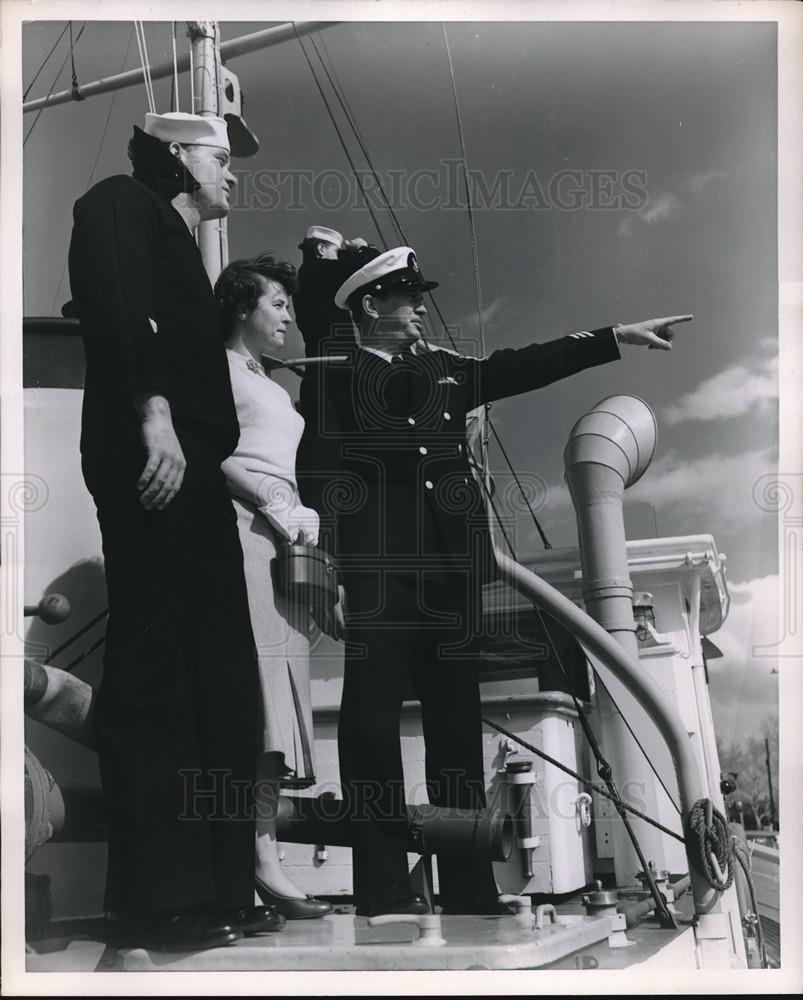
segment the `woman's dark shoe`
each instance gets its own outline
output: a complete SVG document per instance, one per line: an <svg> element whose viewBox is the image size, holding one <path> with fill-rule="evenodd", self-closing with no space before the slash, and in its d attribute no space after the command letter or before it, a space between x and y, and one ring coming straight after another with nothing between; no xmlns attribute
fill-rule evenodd
<svg viewBox="0 0 803 1000"><path fill-rule="evenodd" d="M286 920L311 919L318 918L332 912L334 908L330 903L308 896L303 898L287 897L275 893L259 878L255 876L255 886L257 894L265 905L276 909Z"/></svg>
<svg viewBox="0 0 803 1000"><path fill-rule="evenodd" d="M238 930L245 936L252 936L262 933L277 931L286 925L286 920L277 910L275 906L267 905L265 906L248 906L237 909L221 911L217 914L221 920Z"/></svg>
<svg viewBox="0 0 803 1000"><path fill-rule="evenodd" d="M377 889L372 893L363 894L357 901L356 915L369 917L392 913L411 914L429 914L430 909L424 897L414 892L408 883L400 882L394 882Z"/></svg>
<svg viewBox="0 0 803 1000"><path fill-rule="evenodd" d="M229 945L242 938L242 931L218 916L195 912L174 912L142 915L125 915L107 920L107 938L110 943L122 948L142 948L159 951L197 951Z"/></svg>

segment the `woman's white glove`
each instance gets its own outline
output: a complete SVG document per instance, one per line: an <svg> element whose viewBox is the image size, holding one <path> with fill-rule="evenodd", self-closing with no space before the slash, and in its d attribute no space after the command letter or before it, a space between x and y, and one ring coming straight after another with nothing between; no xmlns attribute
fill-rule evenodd
<svg viewBox="0 0 803 1000"><path fill-rule="evenodd" d="M288 528L291 540L298 544L308 544L313 546L318 545L320 520L316 510L299 505L289 512L288 521Z"/></svg>

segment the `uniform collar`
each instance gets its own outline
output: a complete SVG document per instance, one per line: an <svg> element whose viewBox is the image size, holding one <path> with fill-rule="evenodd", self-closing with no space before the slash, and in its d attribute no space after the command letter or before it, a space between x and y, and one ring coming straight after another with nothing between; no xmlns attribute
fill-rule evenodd
<svg viewBox="0 0 803 1000"><path fill-rule="evenodd" d="M419 356L420 346L420 340L400 351L391 352L386 350L365 345L358 345L359 350L372 354L390 364L395 357L415 357Z"/></svg>

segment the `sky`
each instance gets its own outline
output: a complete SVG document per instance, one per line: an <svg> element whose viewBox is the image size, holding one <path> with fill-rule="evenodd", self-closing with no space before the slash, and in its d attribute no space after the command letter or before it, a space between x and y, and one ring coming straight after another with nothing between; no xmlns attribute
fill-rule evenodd
<svg viewBox="0 0 803 1000"><path fill-rule="evenodd" d="M473 193L485 350L546 340L578 330L690 312L695 322L679 328L672 353L623 348L623 359L540 391L493 405L492 420L518 472L540 485L539 521L555 547L576 544L574 520L562 480L562 449L573 423L597 401L617 392L645 398L658 417L659 440L651 468L632 492L634 523L664 535L712 533L726 560L733 605L729 619L712 639L727 655L709 664L714 715L725 741L756 731L763 716L778 710L774 659L752 651L779 639L776 514L756 499L762 478L777 471L778 389L776 30L771 23L452 23L448 32ZM446 48L440 23L340 23L315 36L426 275L440 282L435 298L460 347L482 352L470 225L457 163L460 149ZM297 263L296 245L313 222L381 244L299 45L294 41L230 61L246 96L245 119L262 144L257 156L233 163L240 183L228 224L231 258L269 250ZM69 294L65 270L73 201L103 176L128 172L126 142L147 111L144 88L138 87L25 117L24 184L24 294L26 315L56 315ZM140 64L130 22L88 23L74 50L77 77L84 83ZM29 24L23 32L23 84L26 89L65 22ZM146 24L149 60L162 63L172 51L169 22ZM541 546L532 524L521 514L515 534L518 555L536 562ZM68 51L64 36L28 96L46 95ZM267 25L220 22L223 41ZM157 111L170 111L170 82L155 81ZM490 461L502 490L510 477L497 450ZM398 244L386 211L376 211L388 246ZM288 337L288 355L303 354L300 336ZM363 171L367 165L349 132L348 146ZM180 82L181 109L189 109L187 76ZM69 60L54 89L70 87ZM442 336L433 310L431 335ZM179 23L179 52L188 47Z"/></svg>

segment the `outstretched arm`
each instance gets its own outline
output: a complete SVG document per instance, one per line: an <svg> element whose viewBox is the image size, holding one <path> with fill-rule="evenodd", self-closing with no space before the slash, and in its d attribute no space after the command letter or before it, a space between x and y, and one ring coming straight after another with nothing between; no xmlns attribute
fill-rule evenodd
<svg viewBox="0 0 803 1000"><path fill-rule="evenodd" d="M671 325L691 321L692 315L681 315L575 333L547 343L530 345L520 349L504 349L493 352L487 359L454 358L466 379L473 407L540 388L589 368L620 359L619 344L629 344L663 350L671 349L674 332Z"/></svg>

